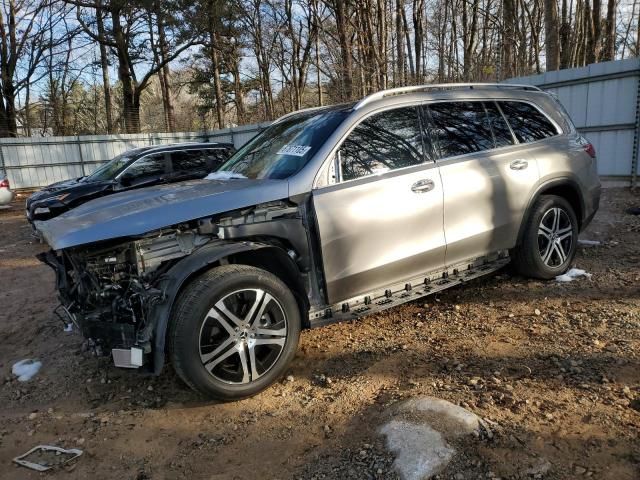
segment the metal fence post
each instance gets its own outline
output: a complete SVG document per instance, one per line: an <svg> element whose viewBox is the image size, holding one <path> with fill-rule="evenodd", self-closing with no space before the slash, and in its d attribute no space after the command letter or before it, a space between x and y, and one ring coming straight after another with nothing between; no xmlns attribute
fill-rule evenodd
<svg viewBox="0 0 640 480"><path fill-rule="evenodd" d="M638 165L638 157L640 153L639 145L640 141L640 70L637 70L637 77L636 102L635 119L635 126L632 152L631 173L631 188L635 189L637 185Z"/></svg>
<svg viewBox="0 0 640 480"><path fill-rule="evenodd" d="M82 151L82 144L79 136L76 136L76 140L78 147L81 168L83 177L86 176L85 165L85 164Z"/></svg>
<svg viewBox="0 0 640 480"><path fill-rule="evenodd" d="M0 170L3 170L4 172L5 167L5 163L2 145L2 143L0 140Z"/></svg>

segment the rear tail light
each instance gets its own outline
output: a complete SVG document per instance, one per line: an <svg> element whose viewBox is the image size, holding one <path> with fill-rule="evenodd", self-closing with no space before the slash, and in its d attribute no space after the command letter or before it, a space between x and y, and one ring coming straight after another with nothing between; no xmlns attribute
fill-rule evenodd
<svg viewBox="0 0 640 480"><path fill-rule="evenodd" d="M588 143L584 145L584 150L591 158L595 158L596 156L596 152L594 146L590 143Z"/></svg>
<svg viewBox="0 0 640 480"><path fill-rule="evenodd" d="M3 178L5 179L0 180L0 188L5 188L9 189L10 187L10 186L9 182L7 178Z"/></svg>

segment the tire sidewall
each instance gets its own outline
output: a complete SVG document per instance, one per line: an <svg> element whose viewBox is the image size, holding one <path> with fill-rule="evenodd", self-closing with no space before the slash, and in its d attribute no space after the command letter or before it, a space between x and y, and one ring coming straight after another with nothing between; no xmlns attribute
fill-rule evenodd
<svg viewBox="0 0 640 480"><path fill-rule="evenodd" d="M299 308L296 299L288 288L275 276L265 271L251 267L234 274L228 275L205 286L200 295L193 300L190 305L182 305L175 314L184 316L179 323L178 328L183 329L178 340L174 345L171 354L177 357L184 372L197 390L222 400L233 400L247 397L255 394L266 388L282 375L295 354L299 338L301 321ZM272 295L280 304L287 319L287 336L284 347L275 365L256 381L241 385L229 384L214 378L205 368L200 358L199 346L201 328L208 312L218 300L235 291L253 288L260 288Z"/></svg>
<svg viewBox="0 0 640 480"><path fill-rule="evenodd" d="M575 213L568 201L561 197L555 196L544 196L538 200L532 216L530 224L527 231L526 248L531 249L530 254L535 266L541 274L542 277L549 279L562 274L566 271L573 261L577 249L578 231L578 221ZM572 242L570 250L567 254L567 258L564 263L556 267L552 267L545 264L540 255L538 245L538 229L541 221L546 212L553 207L557 207L562 208L569 217L572 228Z"/></svg>

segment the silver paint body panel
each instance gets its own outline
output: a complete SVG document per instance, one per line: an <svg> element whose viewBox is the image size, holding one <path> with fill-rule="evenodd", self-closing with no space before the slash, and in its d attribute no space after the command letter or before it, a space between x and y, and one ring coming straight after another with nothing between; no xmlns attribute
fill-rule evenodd
<svg viewBox="0 0 640 480"><path fill-rule="evenodd" d="M515 245L520 225L534 187L539 179L535 158L529 156L527 145L517 145L512 147L462 156L438 162L444 188L444 228L447 246L446 253L446 265L453 265L471 258L476 258L498 250L511 248ZM527 167L520 170L511 169L510 164L516 161L527 162Z"/></svg>
<svg viewBox="0 0 640 480"><path fill-rule="evenodd" d="M433 163L402 169L318 189L313 192L313 202L320 234L324 271L330 304L422 273L442 268L445 256L445 242L443 224L443 190L437 166ZM431 180L435 185L429 192L414 192L411 185L424 180Z"/></svg>

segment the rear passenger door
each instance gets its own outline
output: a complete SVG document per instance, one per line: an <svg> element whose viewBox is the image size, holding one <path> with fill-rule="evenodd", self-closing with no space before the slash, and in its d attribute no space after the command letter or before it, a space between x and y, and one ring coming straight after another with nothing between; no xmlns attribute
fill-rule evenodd
<svg viewBox="0 0 640 480"><path fill-rule="evenodd" d="M520 222L528 201L531 187L539 180L535 159L528 154L526 145L519 145L495 102L468 101L464 102L441 102L429 104L425 108L429 133L436 147L444 194L444 228L446 240L446 265L450 267L496 251L511 248L515 245Z"/></svg>
<svg viewBox="0 0 640 480"><path fill-rule="evenodd" d="M372 114L356 125L342 142L332 164L336 183L313 190L313 202L319 233L328 299L331 304L374 291L443 267L445 247L442 218L442 187L439 174L428 145L424 146L418 107L401 107Z"/></svg>

